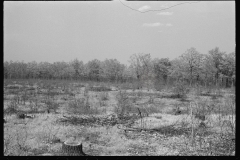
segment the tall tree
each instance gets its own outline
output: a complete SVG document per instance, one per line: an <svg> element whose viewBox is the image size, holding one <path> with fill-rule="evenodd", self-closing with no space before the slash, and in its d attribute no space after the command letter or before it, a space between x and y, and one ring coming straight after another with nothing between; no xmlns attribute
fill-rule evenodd
<svg viewBox="0 0 240 160"><path fill-rule="evenodd" d="M224 53L222 64L221 62L220 69L222 74L227 78L226 81L226 87L230 86L229 85L229 81L233 82L232 83L232 86L235 78L235 52L231 52L233 53L225 54Z"/></svg>
<svg viewBox="0 0 240 160"><path fill-rule="evenodd" d="M184 64L183 66L188 75L190 83L190 87L192 85L193 79L195 76L197 80L198 79L200 68L203 56L194 48L189 48L191 49L188 49L185 53L180 56L180 58L183 64Z"/></svg>
<svg viewBox="0 0 240 160"><path fill-rule="evenodd" d="M27 65L27 73L29 78L37 78L38 72L38 63L34 61L33 62L29 62Z"/></svg>
<svg viewBox="0 0 240 160"><path fill-rule="evenodd" d="M78 78L83 76L84 65L83 62L78 60L79 59L74 59L71 63L71 64L73 67L75 71L75 76L73 77Z"/></svg>
<svg viewBox="0 0 240 160"><path fill-rule="evenodd" d="M169 76L173 79L177 81L180 80L184 80L188 78L185 65L186 64L182 63L182 61L180 57L178 57L174 59L171 62L171 67L169 69L169 74L170 72Z"/></svg>
<svg viewBox="0 0 240 160"><path fill-rule="evenodd" d="M216 72L216 68L215 68L212 60L211 59L210 55L208 55L204 54L203 57L203 58L200 68L200 74L199 74L201 78L205 85L206 88L208 86L206 85L210 82L212 82L214 73Z"/></svg>
<svg viewBox="0 0 240 160"><path fill-rule="evenodd" d="M9 68L9 62L5 61L4 64L4 78L9 78L9 73L10 75L9 71L10 73Z"/></svg>
<svg viewBox="0 0 240 160"><path fill-rule="evenodd" d="M154 69L154 73L157 80L163 79L164 83L168 82L167 81L167 80L169 73L169 68L171 67L171 63L168 58L163 58L159 59L157 58L153 60Z"/></svg>
<svg viewBox="0 0 240 160"><path fill-rule="evenodd" d="M124 67L124 65L120 63L120 62L115 59L106 59L103 63L103 70L106 77L108 79L112 81L114 81L118 79L121 79L123 73Z"/></svg>
<svg viewBox="0 0 240 160"><path fill-rule="evenodd" d="M137 54L133 54L130 58L130 66L134 72L138 80L148 79L152 72L152 66L153 68L151 61L151 55L149 54L144 54L141 53Z"/></svg>
<svg viewBox="0 0 240 160"><path fill-rule="evenodd" d="M99 60L95 59L93 60L88 62L87 65L88 75L91 80L95 80L99 81L100 79L100 75L102 72L101 62Z"/></svg>
<svg viewBox="0 0 240 160"><path fill-rule="evenodd" d="M215 79L215 85L219 84L218 83L219 77L220 72L221 74L221 66L223 62L223 57L225 53L226 52L220 52L218 47L216 47L216 48L209 51L209 55L210 55L209 57L212 61L214 65L215 69L214 77Z"/></svg>

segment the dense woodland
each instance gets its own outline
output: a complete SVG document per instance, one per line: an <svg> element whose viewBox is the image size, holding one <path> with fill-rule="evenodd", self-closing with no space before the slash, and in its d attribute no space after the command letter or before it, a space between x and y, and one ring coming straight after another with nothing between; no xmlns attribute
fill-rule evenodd
<svg viewBox="0 0 240 160"><path fill-rule="evenodd" d="M129 60L130 64L129 66L122 64L116 59L107 59L103 61L100 61L96 59L92 60L85 64L80 60L76 59L70 62L56 62L52 63L46 62L42 62L38 63L34 61L28 63L16 61L17 62L9 61L4 61L4 79L63 79L89 81L87 80L95 81L121 82L152 82L164 85L173 83L180 80L189 84L190 86L195 85L209 86L216 85L223 87L228 87L235 86L235 52L227 53L220 51L218 47L217 47L204 54L199 53L195 48L190 48L180 56L172 60L165 58L158 58L152 59L150 54L146 54L140 53L131 55Z"/></svg>

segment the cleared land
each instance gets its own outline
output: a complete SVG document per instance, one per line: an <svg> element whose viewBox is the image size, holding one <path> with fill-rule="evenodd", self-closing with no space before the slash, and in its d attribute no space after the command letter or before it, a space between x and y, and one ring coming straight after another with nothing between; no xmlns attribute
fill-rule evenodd
<svg viewBox="0 0 240 160"><path fill-rule="evenodd" d="M126 156L137 155L141 156L176 155L235 155L235 93L230 89L209 89L198 88L192 89L182 97L178 95L174 89L170 88L159 91L152 89L132 89L128 84L120 84L62 81L45 81L35 80L31 81L23 80L4 80L4 155L42 155L47 153L51 155L63 155L62 147L63 143L69 140L82 143L84 153L94 156Z"/></svg>

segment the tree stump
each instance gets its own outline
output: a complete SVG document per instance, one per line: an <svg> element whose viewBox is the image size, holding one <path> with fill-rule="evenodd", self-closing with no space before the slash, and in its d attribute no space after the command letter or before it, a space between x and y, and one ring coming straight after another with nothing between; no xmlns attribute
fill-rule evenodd
<svg viewBox="0 0 240 160"><path fill-rule="evenodd" d="M64 155L69 156L86 156L86 155L82 150L82 144L81 142L71 141L66 141L62 143L62 151Z"/></svg>

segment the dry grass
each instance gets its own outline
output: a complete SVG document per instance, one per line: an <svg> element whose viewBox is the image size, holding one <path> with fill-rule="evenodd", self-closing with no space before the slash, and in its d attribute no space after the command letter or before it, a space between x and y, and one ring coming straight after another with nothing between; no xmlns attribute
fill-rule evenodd
<svg viewBox="0 0 240 160"><path fill-rule="evenodd" d="M33 80L27 83L31 87L35 85L39 86L43 89L47 89L47 92L38 93L33 90L31 94L22 90L14 88L14 92L7 92L12 89L5 88L4 109L4 117L6 121L4 124L4 155L39 155L45 153L52 153L55 155L61 155L61 146L64 141L70 138L74 137L83 143L83 151L88 154L93 155L116 155L120 156L139 155L157 156L162 155L199 155L203 156L210 155L232 155L235 151L235 133L236 129L235 110L235 96L219 89L215 97L202 95L202 93L208 92L204 88L195 95L195 91L187 93L184 98L189 101L182 101L179 98L171 97L175 93L169 91L164 93L163 89L159 92L141 89L139 91L136 86L128 86L127 89L134 87L135 91L130 90L112 91L107 89L113 87L108 84L103 84L91 83L87 84L75 82L62 81L45 81L37 82ZM31 113L36 116L32 118L19 119L17 115L21 113ZM26 81L13 82L7 80L4 86L16 84L24 85ZM178 115L174 115L176 105L182 112ZM206 120L200 120L199 115L204 115ZM218 90L211 89L210 95ZM100 86L95 90L93 86ZM44 112L50 109L50 113ZM64 92L59 92L59 90L64 90Z"/></svg>

